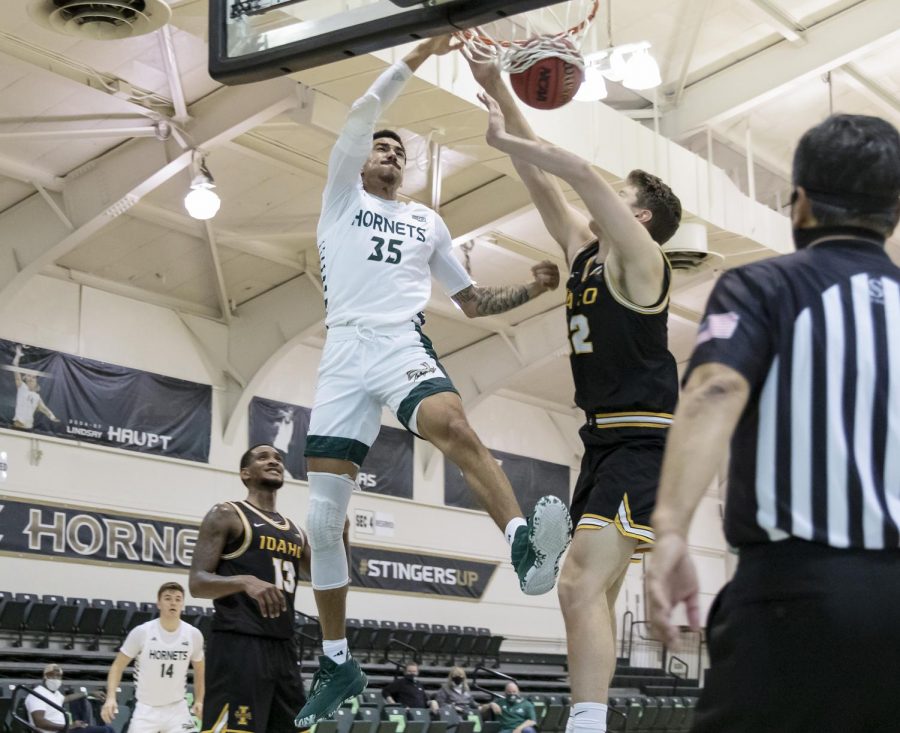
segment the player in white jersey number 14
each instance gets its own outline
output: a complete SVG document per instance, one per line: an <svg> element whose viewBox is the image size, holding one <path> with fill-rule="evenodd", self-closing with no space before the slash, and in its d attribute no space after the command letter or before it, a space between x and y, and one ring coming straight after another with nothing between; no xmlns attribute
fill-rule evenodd
<svg viewBox="0 0 900 733"><path fill-rule="evenodd" d="M324 637L323 654L307 703L294 722L301 729L334 712L343 700L362 691L366 679L347 649L345 622L348 564L341 534L358 469L378 433L383 405L388 407L408 430L432 443L460 468L469 487L507 538L522 591L531 594L547 593L555 583L559 560L570 538L570 521L564 504L554 496L541 498L527 523L507 478L468 423L459 395L422 329L433 276L469 318L495 315L515 308L559 285L559 269L549 261L534 265L532 283L498 287L477 286L452 253L451 235L439 214L421 203L398 199L408 155L402 137L393 130L376 130L376 122L420 65L431 56L447 54L455 46L448 36L425 41L386 70L352 107L330 156L317 237L326 305L327 332L306 446L310 492L308 530L312 553L311 576Z"/></svg>
<svg viewBox="0 0 900 733"><path fill-rule="evenodd" d="M135 658L136 704L129 726L129 733L181 733L197 730L191 715L201 718L205 688L204 669L203 636L197 628L181 620L184 603L184 589L178 583L170 582L162 585L158 592L159 617L136 627L128 634L108 673L106 701L101 711L101 718L109 724L118 714L116 694L124 669ZM194 704L189 710L185 697L189 664L193 668L194 686Z"/></svg>

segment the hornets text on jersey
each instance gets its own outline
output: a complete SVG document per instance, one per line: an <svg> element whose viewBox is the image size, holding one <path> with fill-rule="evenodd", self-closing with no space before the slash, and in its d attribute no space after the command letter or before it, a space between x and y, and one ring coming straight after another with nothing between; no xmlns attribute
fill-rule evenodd
<svg viewBox="0 0 900 733"><path fill-rule="evenodd" d="M576 404L590 416L597 418L597 425L638 427L657 418L669 422L677 401L678 389L676 363L668 348L667 329L669 284L671 279L671 269L667 262L665 272L665 293L654 306L641 307L631 303L614 288L602 262L598 262L599 243L595 241L582 249L574 259L567 285L567 318L571 351L571 366L574 379Z"/></svg>
<svg viewBox="0 0 900 733"><path fill-rule="evenodd" d="M306 549L306 536L288 519L276 520L245 501L227 502L237 512L243 527L241 535L225 547L215 572L222 576L251 575L274 584L286 594L286 610L276 618L263 618L256 602L244 592L228 595L214 600L215 612L212 628L216 631L227 631L272 638L292 639L294 631L294 600L301 558Z"/></svg>

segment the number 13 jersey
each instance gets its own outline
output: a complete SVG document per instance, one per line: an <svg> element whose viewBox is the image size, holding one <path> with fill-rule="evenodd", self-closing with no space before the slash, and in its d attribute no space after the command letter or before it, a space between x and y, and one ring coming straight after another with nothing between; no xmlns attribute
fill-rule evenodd
<svg viewBox="0 0 900 733"><path fill-rule="evenodd" d="M239 537L226 545L215 573L225 576L250 575L273 584L284 592L286 600L286 610L275 618L264 618L256 601L244 592L228 595L214 600L215 614L212 625L213 630L234 632L271 638L292 639L294 632L294 601L300 566L300 559L306 549L306 536L288 519L277 520L244 501L227 502L237 513L244 529Z"/></svg>
<svg viewBox="0 0 900 733"><path fill-rule="evenodd" d="M667 324L671 268L666 262L664 292L657 305L642 307L631 303L616 290L603 263L597 261L600 245L596 241L583 248L573 260L567 286L567 316L571 352L570 361L576 390L575 401L579 408L592 415L604 414L602 426L631 426L635 418L648 417L647 413L672 415L678 396L677 368L674 358L668 349Z"/></svg>

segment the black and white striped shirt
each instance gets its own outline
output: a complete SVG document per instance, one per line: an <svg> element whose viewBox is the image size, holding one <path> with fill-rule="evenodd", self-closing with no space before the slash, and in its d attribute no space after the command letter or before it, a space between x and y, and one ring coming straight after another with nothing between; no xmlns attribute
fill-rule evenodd
<svg viewBox="0 0 900 733"><path fill-rule="evenodd" d="M796 537L840 548L893 549L900 547L900 272L884 251L884 242L869 231L847 228L829 228L809 247L797 253L730 270L721 277L710 298L688 372L702 363L720 362L742 373L751 386L750 398L732 439L725 531L728 541L736 546Z"/></svg>

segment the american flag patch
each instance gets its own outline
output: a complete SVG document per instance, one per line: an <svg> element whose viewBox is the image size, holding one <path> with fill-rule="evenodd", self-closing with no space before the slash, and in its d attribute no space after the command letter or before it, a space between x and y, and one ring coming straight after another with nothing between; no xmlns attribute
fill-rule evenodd
<svg viewBox="0 0 900 733"><path fill-rule="evenodd" d="M714 338L723 339L730 339L733 335L738 325L740 318L739 314L732 312L717 314L711 314L706 317L702 323L698 332L696 344L698 346Z"/></svg>

